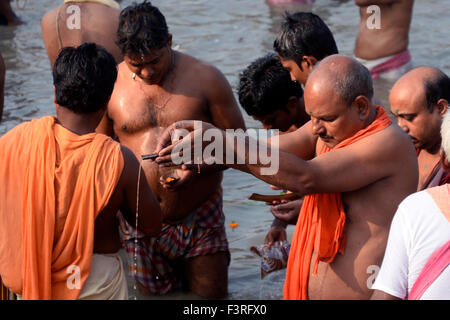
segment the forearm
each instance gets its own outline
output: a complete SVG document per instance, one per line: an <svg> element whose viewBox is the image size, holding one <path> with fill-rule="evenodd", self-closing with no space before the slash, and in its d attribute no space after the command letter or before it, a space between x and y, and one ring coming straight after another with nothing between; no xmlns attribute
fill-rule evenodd
<svg viewBox="0 0 450 320"><path fill-rule="evenodd" d="M272 228L277 227L286 228L288 224L288 223L277 218L274 218L274 219L271 225Z"/></svg>
<svg viewBox="0 0 450 320"><path fill-rule="evenodd" d="M227 135L226 142L227 148L233 148L236 162L226 165L232 168L249 173L262 180L268 183L296 193L301 196L308 193L307 189L310 184L311 178L311 171L306 161L292 154L279 150L277 145L269 145L265 147L266 154L259 149L263 146L261 141L245 136L245 147L234 139L234 141Z"/></svg>

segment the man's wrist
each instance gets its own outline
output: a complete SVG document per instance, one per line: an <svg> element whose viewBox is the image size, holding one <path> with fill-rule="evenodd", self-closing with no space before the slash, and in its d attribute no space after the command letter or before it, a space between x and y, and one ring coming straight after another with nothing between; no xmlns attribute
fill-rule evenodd
<svg viewBox="0 0 450 320"><path fill-rule="evenodd" d="M284 228L284 230L287 226L289 224L277 218L275 218L272 223L271 228L278 227Z"/></svg>

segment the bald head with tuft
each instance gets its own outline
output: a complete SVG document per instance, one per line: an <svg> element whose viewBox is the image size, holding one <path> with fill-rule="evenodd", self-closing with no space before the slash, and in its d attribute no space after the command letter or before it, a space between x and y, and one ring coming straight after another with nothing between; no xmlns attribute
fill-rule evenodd
<svg viewBox="0 0 450 320"><path fill-rule="evenodd" d="M416 102L427 108L429 112L433 112L434 107L440 99L445 99L447 102L450 101L450 78L437 68L425 66L421 66L410 71L401 77L393 86L390 95L391 105L395 105L397 100L407 100L412 103ZM395 107L393 110L394 114L396 113Z"/></svg>
<svg viewBox="0 0 450 320"><path fill-rule="evenodd" d="M365 96L370 103L373 96L373 87L372 78L369 70L364 66L354 59L346 56L336 54L327 57L315 65L315 66L312 72L309 76L308 81L305 87L305 92L308 87L314 87L317 89L326 87L330 89L349 105L359 96Z"/></svg>

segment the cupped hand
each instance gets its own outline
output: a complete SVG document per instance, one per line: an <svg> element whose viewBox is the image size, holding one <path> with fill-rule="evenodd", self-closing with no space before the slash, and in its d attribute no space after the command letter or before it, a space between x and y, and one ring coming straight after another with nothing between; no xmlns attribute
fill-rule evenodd
<svg viewBox="0 0 450 320"><path fill-rule="evenodd" d="M282 201L282 203L271 206L270 210L275 217L289 224L295 225L297 222L299 213L303 202L303 197L302 199L290 201L286 202L287 201Z"/></svg>

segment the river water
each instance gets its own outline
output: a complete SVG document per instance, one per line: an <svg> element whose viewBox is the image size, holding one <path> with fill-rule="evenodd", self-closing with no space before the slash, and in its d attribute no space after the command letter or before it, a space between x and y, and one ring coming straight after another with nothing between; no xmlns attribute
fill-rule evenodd
<svg viewBox="0 0 450 320"><path fill-rule="evenodd" d="M153 0L153 4L159 7L165 16L176 47L181 51L213 64L224 73L235 91L239 73L252 61L270 51L284 11L312 11L320 16L329 26L335 37L340 53L352 55L359 19L359 10L351 0L316 0L312 5L304 4L288 5L281 7L271 7L263 0ZM26 120L55 113L54 107L50 66L41 37L40 20L45 12L62 4L61 0L17 0L12 3L16 12L26 24L16 27L0 27L0 50L6 62L5 106L3 120L0 124L0 135ZM229 299L281 299L285 271L274 272L262 280L260 280L260 259L249 250L250 246L262 244L273 216L264 204L247 200L247 196L254 192L271 193L269 186L250 175L233 170L227 170L223 182L226 224L235 221L240 225L234 229L226 227L231 253L231 261L229 269ZM446 15L450 10L450 0L416 0L410 32L410 49L414 65L428 65L437 67L450 75L450 20ZM375 93L388 108L387 95L392 84L375 81ZM192 294L174 293L163 299L196 299ZM247 128L262 128L259 124L243 112ZM132 4L133 0L123 0L122 7ZM293 228L288 226L288 235L292 236ZM138 294L139 299L149 298Z"/></svg>

